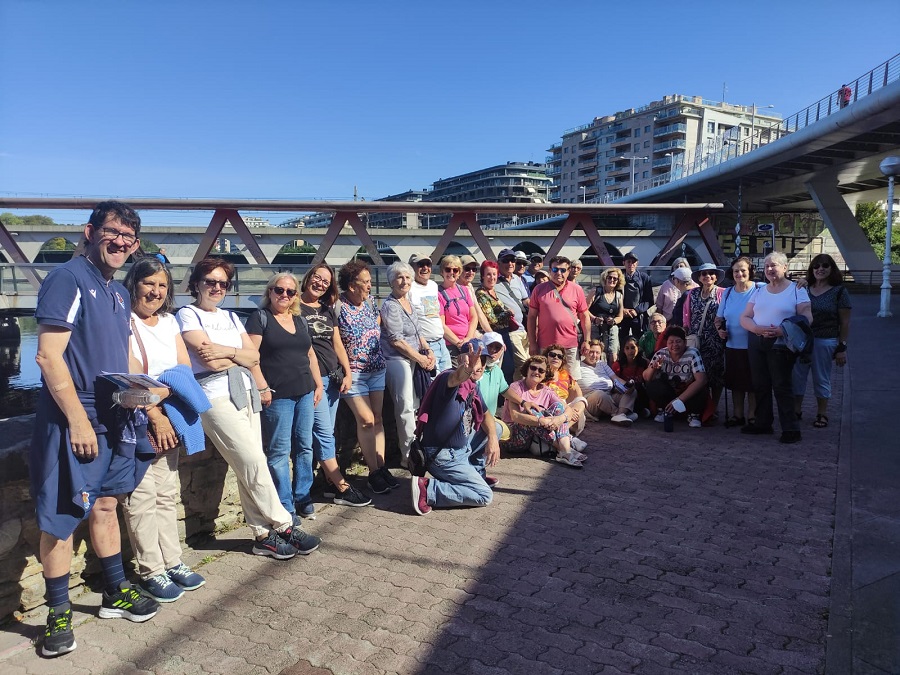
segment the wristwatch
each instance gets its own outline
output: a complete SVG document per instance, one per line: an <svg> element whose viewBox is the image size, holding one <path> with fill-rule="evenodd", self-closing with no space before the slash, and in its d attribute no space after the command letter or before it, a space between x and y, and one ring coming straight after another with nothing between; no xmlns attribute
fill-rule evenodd
<svg viewBox="0 0 900 675"><path fill-rule="evenodd" d="M835 354L842 353L847 351L847 343L844 341L840 341L838 345L835 350Z"/></svg>

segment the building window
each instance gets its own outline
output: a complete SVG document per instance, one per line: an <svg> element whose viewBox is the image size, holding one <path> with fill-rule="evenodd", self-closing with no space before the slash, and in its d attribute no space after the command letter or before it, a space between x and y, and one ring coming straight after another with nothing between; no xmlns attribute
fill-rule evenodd
<svg viewBox="0 0 900 675"><path fill-rule="evenodd" d="M707 121L707 133L714 134L716 130L716 126L714 121Z"/></svg>
<svg viewBox="0 0 900 675"><path fill-rule="evenodd" d="M636 128L634 131L634 136L635 138L640 137L641 133L641 129L640 128Z"/></svg>
<svg viewBox="0 0 900 675"><path fill-rule="evenodd" d="M648 125L644 127L644 132L646 133L650 133L651 129L651 127L652 126Z"/></svg>
<svg viewBox="0 0 900 675"><path fill-rule="evenodd" d="M649 172L648 171L644 171L642 174L642 178L646 180L649 176Z"/></svg>
<svg viewBox="0 0 900 675"><path fill-rule="evenodd" d="M649 148L650 146L650 141L645 141L643 145L644 148Z"/></svg>
<svg viewBox="0 0 900 675"><path fill-rule="evenodd" d="M641 147L640 143L635 143L633 147L633 151L635 152L639 152Z"/></svg>

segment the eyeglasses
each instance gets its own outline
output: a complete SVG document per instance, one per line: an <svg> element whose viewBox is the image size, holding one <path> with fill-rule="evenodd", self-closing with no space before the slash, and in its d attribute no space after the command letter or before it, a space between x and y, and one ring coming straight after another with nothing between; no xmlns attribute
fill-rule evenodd
<svg viewBox="0 0 900 675"><path fill-rule="evenodd" d="M666 323L666 321L662 319L658 319L654 320L650 320L649 324L661 324L661 325Z"/></svg>
<svg viewBox="0 0 900 675"><path fill-rule="evenodd" d="M475 273L479 270L477 265L475 266L468 266L464 268L464 271L468 273Z"/></svg>
<svg viewBox="0 0 900 675"><path fill-rule="evenodd" d="M206 287L210 289L220 288L223 290L229 290L231 281L223 281L214 279L204 278L202 280Z"/></svg>
<svg viewBox="0 0 900 675"><path fill-rule="evenodd" d="M529 370L538 374L542 375L546 373L546 369L540 367L535 365L529 365Z"/></svg>
<svg viewBox="0 0 900 675"><path fill-rule="evenodd" d="M551 272L556 274L560 273L564 274L568 273L569 268L567 267L551 267Z"/></svg>
<svg viewBox="0 0 900 675"><path fill-rule="evenodd" d="M507 264L511 262L515 262L516 260L515 256L506 256L499 259L499 262Z"/></svg>
<svg viewBox="0 0 900 675"><path fill-rule="evenodd" d="M315 274L310 277L310 282L327 286L330 285L330 281L327 280L317 274Z"/></svg>
<svg viewBox="0 0 900 675"><path fill-rule="evenodd" d="M296 296L297 292L295 289L289 289L278 286L276 286L271 289L275 294L279 296L287 294L288 298L292 298Z"/></svg>
<svg viewBox="0 0 900 675"><path fill-rule="evenodd" d="M114 229L115 228L101 227L96 228L102 239L113 241L120 237L125 245L132 246L137 240L137 236L133 233L129 233Z"/></svg>
<svg viewBox="0 0 900 675"><path fill-rule="evenodd" d="M462 269L446 268L443 270L445 273L452 274L460 274L461 270Z"/></svg>
<svg viewBox="0 0 900 675"><path fill-rule="evenodd" d="M813 269L830 269L831 265L828 263L817 263L813 265Z"/></svg>
<svg viewBox="0 0 900 675"><path fill-rule="evenodd" d="M573 268L571 268L575 271L579 272L584 268L580 267L577 267L577 266Z"/></svg>
<svg viewBox="0 0 900 675"><path fill-rule="evenodd" d="M562 353L556 352L547 352L547 357L551 359L555 359L562 360L564 355Z"/></svg>

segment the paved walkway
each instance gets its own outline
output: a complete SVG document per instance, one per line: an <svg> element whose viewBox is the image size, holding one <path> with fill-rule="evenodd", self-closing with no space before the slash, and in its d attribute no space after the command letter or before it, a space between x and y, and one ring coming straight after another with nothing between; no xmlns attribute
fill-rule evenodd
<svg viewBox="0 0 900 675"><path fill-rule="evenodd" d="M888 467L881 457L889 428L878 409L898 400L887 373L861 366L867 348L888 344L883 327L899 338L898 321L855 320L851 354L853 377L838 372L830 428L812 430L813 399L807 401L802 444L782 447L775 437L749 438L720 426L693 431L682 422L671 435L646 419L627 431L604 424L589 425L590 458L583 472L531 458L505 459L495 473L502 479L489 508L436 512L425 518L412 515L407 484L366 510L323 505L308 529L325 538L320 552L283 563L250 555L246 529L223 536L192 553L191 563L203 558L208 585L167 606L146 625L95 619L99 598L89 593L76 599L78 650L53 662L38 658L30 640L39 636L44 612L0 634L0 669L4 674L49 673L391 673L822 673L837 673L897 673L896 639L888 643L884 631L899 626L885 599L892 590L896 611L898 553L889 555L876 536L897 534L897 453Z"/></svg>

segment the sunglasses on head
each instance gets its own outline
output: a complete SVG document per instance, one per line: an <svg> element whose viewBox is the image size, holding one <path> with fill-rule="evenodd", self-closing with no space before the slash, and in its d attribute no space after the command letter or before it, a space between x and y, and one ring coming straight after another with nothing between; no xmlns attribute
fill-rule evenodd
<svg viewBox="0 0 900 675"><path fill-rule="evenodd" d="M293 289L289 289L278 286L276 286L271 289L276 295L280 296L286 294L290 298L296 297L297 291Z"/></svg>
<svg viewBox="0 0 900 675"><path fill-rule="evenodd" d="M230 281L224 281L206 278L202 280L206 287L211 289L220 288L227 291L230 287Z"/></svg>
<svg viewBox="0 0 900 675"><path fill-rule="evenodd" d="M820 262L822 263L817 263L813 265L813 269L830 269L831 267L830 263L824 262Z"/></svg>
<svg viewBox="0 0 900 675"><path fill-rule="evenodd" d="M557 359L562 360L564 356L562 353L556 352L548 352L546 357L553 359Z"/></svg>
<svg viewBox="0 0 900 675"><path fill-rule="evenodd" d="M542 375L546 373L546 369L536 365L529 365L529 370L538 374Z"/></svg>

